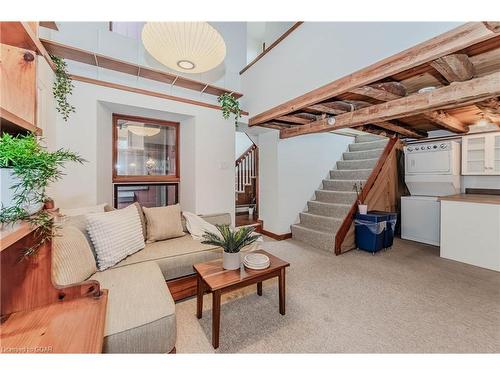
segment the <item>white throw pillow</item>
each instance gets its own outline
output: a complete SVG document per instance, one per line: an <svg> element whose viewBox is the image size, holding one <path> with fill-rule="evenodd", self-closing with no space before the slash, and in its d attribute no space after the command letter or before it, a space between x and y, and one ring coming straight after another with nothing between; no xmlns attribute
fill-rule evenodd
<svg viewBox="0 0 500 375"><path fill-rule="evenodd" d="M124 209L107 212L86 215L87 223L87 231L93 243L96 255L98 269L102 271L114 265L127 256L132 254L144 248L145 246L140 218L136 208L132 205Z"/></svg>
<svg viewBox="0 0 500 375"><path fill-rule="evenodd" d="M69 209L60 208L59 212L63 215L68 216L75 216L84 215L88 214L105 212L105 206L108 204L104 203L99 205L76 208L67 208Z"/></svg>
<svg viewBox="0 0 500 375"><path fill-rule="evenodd" d="M208 222L199 216L195 214L188 212L182 212L183 215L186 220L186 226L189 232L194 240L203 240L203 234L205 234L205 231L214 233L219 234L219 231L216 226Z"/></svg>
<svg viewBox="0 0 500 375"><path fill-rule="evenodd" d="M203 235L205 232L209 232L218 234L220 233L216 226L208 222L201 217L195 214L188 212L184 212L182 213L186 221L186 226L193 239L201 241L204 240ZM260 248L260 245L253 243L242 248L242 251L256 250ZM257 239L257 242L263 242L262 236Z"/></svg>

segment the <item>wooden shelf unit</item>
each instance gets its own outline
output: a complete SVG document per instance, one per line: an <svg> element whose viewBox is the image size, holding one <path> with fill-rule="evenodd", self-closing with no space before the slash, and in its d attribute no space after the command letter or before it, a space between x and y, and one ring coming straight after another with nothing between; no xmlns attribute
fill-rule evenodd
<svg viewBox="0 0 500 375"><path fill-rule="evenodd" d="M46 241L34 256L26 257L22 256L24 250L35 242L36 229L24 222L12 226L8 226L0 231L0 294L0 353L96 353L102 351L107 297L107 290L101 290L98 281L88 280L81 283L64 286L57 286L52 283L51 256L52 244Z"/></svg>

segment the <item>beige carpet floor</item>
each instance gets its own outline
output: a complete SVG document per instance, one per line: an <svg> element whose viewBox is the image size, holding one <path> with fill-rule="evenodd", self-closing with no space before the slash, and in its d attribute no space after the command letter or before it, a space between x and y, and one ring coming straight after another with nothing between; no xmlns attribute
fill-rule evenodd
<svg viewBox="0 0 500 375"><path fill-rule="evenodd" d="M374 255L356 250L338 257L293 240L282 241L266 241L262 248L292 263L287 272L287 303L285 316L279 315L276 279L264 283L264 293L262 297L257 296L253 286L227 295L223 300L221 318L220 347L215 352L211 345L211 296L205 296L203 318L199 321L195 315L197 301L193 298L176 304L178 334L177 353L280 353L301 352L305 353L438 352L500 352L500 273L439 258L439 248L397 239L393 248Z"/></svg>

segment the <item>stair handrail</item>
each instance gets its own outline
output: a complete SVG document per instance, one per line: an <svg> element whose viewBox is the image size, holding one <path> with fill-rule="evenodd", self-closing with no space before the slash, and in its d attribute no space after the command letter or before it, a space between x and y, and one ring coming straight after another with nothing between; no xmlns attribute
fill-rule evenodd
<svg viewBox="0 0 500 375"><path fill-rule="evenodd" d="M254 144L253 144L247 148L235 162L235 166L238 166L247 156L249 154L255 149L258 147Z"/></svg>
<svg viewBox="0 0 500 375"><path fill-rule="evenodd" d="M367 197L376 180L398 140L398 137L392 137L387 144L362 189L359 196L359 200L364 201ZM341 253L341 247L352 224L357 208L358 202L355 201L335 235L335 254L338 255Z"/></svg>

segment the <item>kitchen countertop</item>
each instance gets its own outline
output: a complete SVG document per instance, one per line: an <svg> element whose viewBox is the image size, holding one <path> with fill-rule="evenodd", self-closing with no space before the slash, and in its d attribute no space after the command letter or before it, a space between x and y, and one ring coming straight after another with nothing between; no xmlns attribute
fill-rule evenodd
<svg viewBox="0 0 500 375"><path fill-rule="evenodd" d="M467 203L493 204L500 205L500 195L480 194L455 194L457 195L452 195L439 197L439 201L455 201Z"/></svg>

